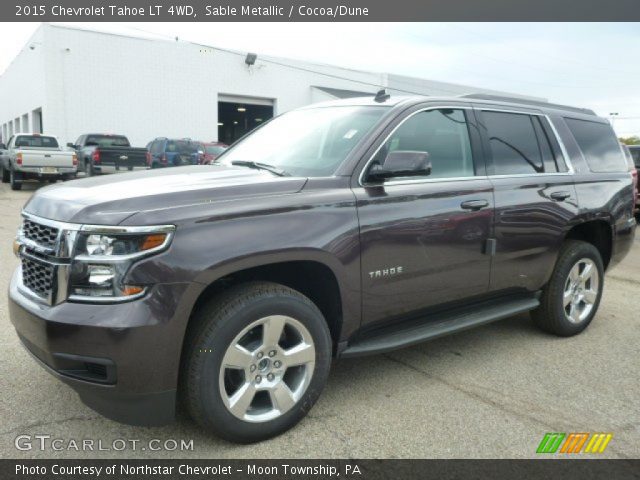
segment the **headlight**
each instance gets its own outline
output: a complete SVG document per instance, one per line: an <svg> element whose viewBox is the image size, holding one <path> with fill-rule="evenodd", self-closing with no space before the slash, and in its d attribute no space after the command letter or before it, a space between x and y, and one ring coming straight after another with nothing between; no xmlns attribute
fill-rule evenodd
<svg viewBox="0 0 640 480"><path fill-rule="evenodd" d="M142 227L115 227L83 226L77 237L69 277L69 299L75 301L87 301L118 302L130 300L144 294L147 286L125 284L124 279L132 264L141 258L156 254L168 248L174 232L174 226Z"/></svg>

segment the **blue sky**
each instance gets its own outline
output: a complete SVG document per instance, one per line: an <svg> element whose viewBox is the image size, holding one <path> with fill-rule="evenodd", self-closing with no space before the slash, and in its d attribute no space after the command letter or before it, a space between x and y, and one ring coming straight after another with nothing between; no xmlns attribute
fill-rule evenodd
<svg viewBox="0 0 640 480"><path fill-rule="evenodd" d="M316 23L195 23L102 23L98 24L77 24L83 27L132 35L182 39L210 45L373 71L383 71L544 97L552 101L593 108L603 117L617 111L614 126L619 135L640 135L640 23ZM2 23L0 27L0 72L4 70L11 60L23 46L38 24L20 24Z"/></svg>

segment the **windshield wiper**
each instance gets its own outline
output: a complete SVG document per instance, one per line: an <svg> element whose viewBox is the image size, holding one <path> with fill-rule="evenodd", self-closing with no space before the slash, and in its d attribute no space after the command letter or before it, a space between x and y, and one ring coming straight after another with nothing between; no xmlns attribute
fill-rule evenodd
<svg viewBox="0 0 640 480"><path fill-rule="evenodd" d="M272 165L267 164L259 162L241 160L231 161L231 165L241 166L245 166L251 168L268 171L276 175L281 176L290 176L290 174L284 170L278 168Z"/></svg>

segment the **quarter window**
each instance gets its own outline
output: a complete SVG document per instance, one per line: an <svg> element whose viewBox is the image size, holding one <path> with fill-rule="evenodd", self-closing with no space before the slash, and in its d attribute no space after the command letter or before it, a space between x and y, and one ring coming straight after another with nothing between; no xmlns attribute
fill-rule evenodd
<svg viewBox="0 0 640 480"><path fill-rule="evenodd" d="M569 118L565 118L566 123L573 135L585 158L591 172L621 172L627 169L626 162L617 139L612 129L608 124Z"/></svg>
<svg viewBox="0 0 640 480"><path fill-rule="evenodd" d="M384 165L384 161L389 153L395 151L415 151L426 152L432 167L432 173L427 178L449 178L474 176L475 172L466 116L464 110L458 109L439 109L425 111L415 114L404 122L391 136L380 149L374 158L374 162Z"/></svg>
<svg viewBox="0 0 640 480"><path fill-rule="evenodd" d="M538 123L537 127L533 122L538 120L529 115L488 111L483 111L482 116L489 140L493 163L493 174L498 175L529 174L541 173L545 172L545 164L551 164L551 152L547 139L545 153L546 163L543 159L543 153L537 139L536 130L539 129L540 135L544 134Z"/></svg>

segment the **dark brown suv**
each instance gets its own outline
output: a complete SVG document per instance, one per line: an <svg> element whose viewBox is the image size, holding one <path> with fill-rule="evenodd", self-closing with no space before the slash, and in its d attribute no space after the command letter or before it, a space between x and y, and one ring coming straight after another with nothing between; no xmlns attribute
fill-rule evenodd
<svg viewBox="0 0 640 480"><path fill-rule="evenodd" d="M158 424L173 420L178 396L198 423L227 439L246 443L269 438L291 428L312 408L326 381L332 358L372 354L399 348L528 311L541 329L560 336L576 335L588 326L597 312L608 268L622 260L632 245L635 230L632 179L622 151L608 122L583 109L478 95L450 98L391 98L381 94L374 99L340 101L296 110L271 120L228 149L215 164L155 170L81 180L41 189L26 204L15 247L21 262L10 283L10 315L23 344L46 369L76 389L85 403L106 416L132 424Z"/></svg>

